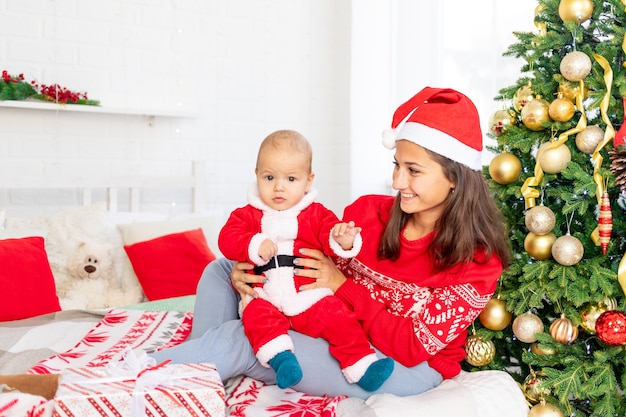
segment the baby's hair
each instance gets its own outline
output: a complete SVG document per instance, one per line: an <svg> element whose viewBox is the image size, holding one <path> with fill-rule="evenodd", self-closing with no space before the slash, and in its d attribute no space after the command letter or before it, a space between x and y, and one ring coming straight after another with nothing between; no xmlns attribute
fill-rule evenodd
<svg viewBox="0 0 626 417"><path fill-rule="evenodd" d="M290 130L278 130L267 136L260 145L257 157L257 162L256 166L258 167L259 157L266 148L277 149L284 147L290 147L293 151L304 154L306 156L308 165L308 172L310 173L312 169L312 148L309 142L303 135L296 131Z"/></svg>

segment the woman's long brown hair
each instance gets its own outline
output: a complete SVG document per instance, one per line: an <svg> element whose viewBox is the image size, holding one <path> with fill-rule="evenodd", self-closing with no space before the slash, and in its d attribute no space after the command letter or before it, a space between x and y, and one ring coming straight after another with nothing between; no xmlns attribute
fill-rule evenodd
<svg viewBox="0 0 626 417"><path fill-rule="evenodd" d="M454 193L449 194L442 213L435 226L436 234L434 240L429 249L433 257L436 271L442 271L460 263L474 261L475 249L482 248L488 257L496 255L501 261L505 269L509 264L511 257L507 239L507 227L503 216L493 200L485 180L481 172L473 170L448 158L427 150L430 156L442 166L444 175L456 185ZM411 215L403 212L400 207L399 193L395 199L388 222L379 242L378 255L380 259L398 260L400 254L400 235Z"/></svg>

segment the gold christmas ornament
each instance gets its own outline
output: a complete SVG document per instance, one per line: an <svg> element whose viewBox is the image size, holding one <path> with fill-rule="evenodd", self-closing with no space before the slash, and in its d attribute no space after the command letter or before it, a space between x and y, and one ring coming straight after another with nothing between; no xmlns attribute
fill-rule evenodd
<svg viewBox="0 0 626 417"><path fill-rule="evenodd" d="M556 220L553 211L549 208L543 205L537 205L528 210L525 216L525 224L529 231L537 235L542 235L551 232L555 225Z"/></svg>
<svg viewBox="0 0 626 417"><path fill-rule="evenodd" d="M550 389L542 385L542 384L545 379L545 374L541 373L536 373L531 371L531 372L525 379L522 386L522 389L526 398L533 404L539 403L541 399L546 397L550 395L551 391Z"/></svg>
<svg viewBox="0 0 626 417"><path fill-rule="evenodd" d="M561 317L553 321L550 326L550 334L555 341L564 344L569 344L573 343L576 339L578 335L578 330L577 326L574 326L571 320L565 317L565 315L561 315Z"/></svg>
<svg viewBox="0 0 626 417"><path fill-rule="evenodd" d="M502 152L493 158L489 165L489 173L493 180L500 184L506 185L515 182L521 173L522 167L520 160L513 154L506 152Z"/></svg>
<svg viewBox="0 0 626 417"><path fill-rule="evenodd" d="M491 117L489 121L489 130L494 136L498 137L502 135L506 130L510 126L515 124L516 117L512 115L510 111L502 109L495 112Z"/></svg>
<svg viewBox="0 0 626 417"><path fill-rule="evenodd" d="M588 20L591 16L593 12L593 4L592 0L561 0L558 10L558 13L561 19L565 22L582 23Z"/></svg>
<svg viewBox="0 0 626 417"><path fill-rule="evenodd" d="M556 239L552 245L551 252L553 258L560 264L566 266L574 265L580 261L584 254L584 248L581 242L576 237L566 234Z"/></svg>
<svg viewBox="0 0 626 417"><path fill-rule="evenodd" d="M591 72L592 63L588 55L579 51L574 51L567 54L562 60L560 64L560 72L567 80L575 82L582 80Z"/></svg>
<svg viewBox="0 0 626 417"><path fill-rule="evenodd" d="M527 253L532 257L537 260L544 260L549 259L552 255L551 249L556 237L552 232L541 235L538 235L532 232L530 232L526 237L524 243L524 247Z"/></svg>
<svg viewBox="0 0 626 417"><path fill-rule="evenodd" d="M592 154L595 150L597 146L604 138L604 132L600 126L592 125L587 127L579 133L577 133L575 141L577 148L582 152L588 154Z"/></svg>
<svg viewBox="0 0 626 417"><path fill-rule="evenodd" d="M534 100L535 96L534 92L533 92L531 83L529 82L526 86L520 87L516 92L513 98L513 106L516 111L520 112L525 105L531 101Z"/></svg>
<svg viewBox="0 0 626 417"><path fill-rule="evenodd" d="M491 340L487 341L484 340L478 336L474 335L470 335L466 340L464 347L466 352L466 356L465 360L471 365L480 367L489 364L495 356L495 345Z"/></svg>
<svg viewBox="0 0 626 417"><path fill-rule="evenodd" d="M549 106L549 115L553 120L561 122L566 122L570 120L574 115L576 110L573 102L563 97L562 94L559 94L558 98L553 101Z"/></svg>
<svg viewBox="0 0 626 417"><path fill-rule="evenodd" d="M554 349L548 348L539 344L538 342L533 342L531 345L531 352L532 352L537 355L553 355L556 353Z"/></svg>
<svg viewBox="0 0 626 417"><path fill-rule="evenodd" d="M490 300L480 314L479 319L481 323L485 328L496 331L502 330L508 326L512 319L512 315L506 308L506 302L502 300L498 297L490 299Z"/></svg>
<svg viewBox="0 0 626 417"><path fill-rule="evenodd" d="M575 83L565 80L559 84L558 93L562 94L563 98L566 98L574 103L576 102L576 98L580 92L580 87L579 83ZM583 89L583 94L582 99L586 98L589 89L585 86Z"/></svg>
<svg viewBox="0 0 626 417"><path fill-rule="evenodd" d="M581 317L581 327L587 332L591 334L595 334L595 325L597 320L600 315L606 311L613 310L617 308L617 303L616 299L612 298L607 298L601 302L593 303L587 303L583 305L580 313Z"/></svg>
<svg viewBox="0 0 626 417"><path fill-rule="evenodd" d="M534 405L530 410L527 417L564 417L563 413L561 412L559 408L552 404L544 402L546 401L542 399L539 404Z"/></svg>
<svg viewBox="0 0 626 417"><path fill-rule="evenodd" d="M537 154L537 160L541 168L545 173L554 174L558 174L568 165L571 160L571 152L566 144L563 143L554 147L550 146L552 142L544 142L539 148Z"/></svg>
<svg viewBox="0 0 626 417"><path fill-rule="evenodd" d="M537 339L536 334L544 331L544 327L540 318L534 314L529 312L526 312L516 317L513 322L512 328L513 332L517 339L525 343L534 343Z"/></svg>
<svg viewBox="0 0 626 417"><path fill-rule="evenodd" d="M521 119L523 124L529 129L535 131L544 130L546 127L542 124L551 122L552 120L549 115L549 103L545 100L537 96L535 99L527 103L521 110Z"/></svg>

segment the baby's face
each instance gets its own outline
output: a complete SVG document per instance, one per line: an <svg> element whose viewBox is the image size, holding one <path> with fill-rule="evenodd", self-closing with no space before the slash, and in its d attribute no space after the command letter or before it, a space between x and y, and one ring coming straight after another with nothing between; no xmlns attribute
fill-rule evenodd
<svg viewBox="0 0 626 417"><path fill-rule="evenodd" d="M297 204L309 190L313 180L313 174L309 172L307 159L305 155L288 148L264 149L259 156L256 173L258 191L262 202L274 210L286 210Z"/></svg>

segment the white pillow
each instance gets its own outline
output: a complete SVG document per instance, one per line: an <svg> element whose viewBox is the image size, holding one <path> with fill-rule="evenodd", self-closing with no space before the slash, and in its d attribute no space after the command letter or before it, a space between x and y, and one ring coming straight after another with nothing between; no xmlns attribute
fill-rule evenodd
<svg viewBox="0 0 626 417"><path fill-rule="evenodd" d="M51 215L28 218L19 218L7 217L4 222L4 231L13 235L42 235L46 237L45 246L51 268L57 284L68 281L69 277L67 262L77 249L80 242L98 242L102 245L110 245L107 233L106 208L105 203L97 203L89 206L65 210Z"/></svg>

